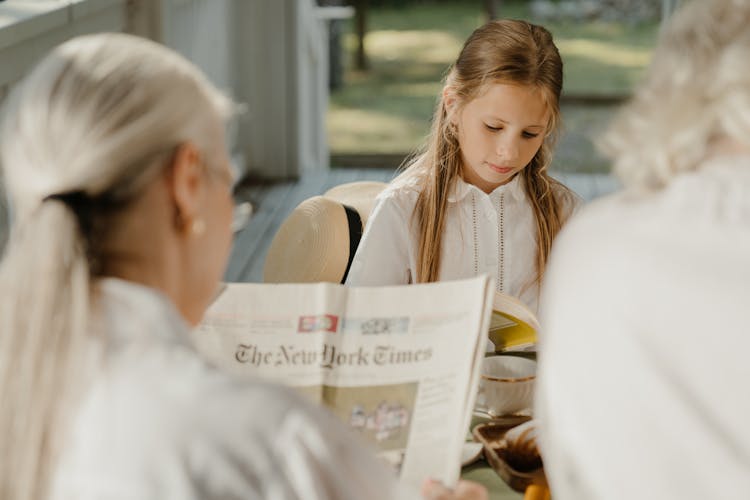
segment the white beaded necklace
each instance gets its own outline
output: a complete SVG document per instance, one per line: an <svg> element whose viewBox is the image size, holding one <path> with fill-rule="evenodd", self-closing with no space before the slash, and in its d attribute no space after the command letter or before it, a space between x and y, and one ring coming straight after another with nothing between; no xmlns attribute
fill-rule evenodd
<svg viewBox="0 0 750 500"><path fill-rule="evenodd" d="M497 249L498 253L497 276L496 287L497 291L504 292L505 286L504 259L504 243L505 238L504 225L504 201L505 193L501 193L498 199L498 245ZM478 240L477 217L476 198L475 193L472 193L472 216L473 238L474 262L474 274L478 276Z"/></svg>

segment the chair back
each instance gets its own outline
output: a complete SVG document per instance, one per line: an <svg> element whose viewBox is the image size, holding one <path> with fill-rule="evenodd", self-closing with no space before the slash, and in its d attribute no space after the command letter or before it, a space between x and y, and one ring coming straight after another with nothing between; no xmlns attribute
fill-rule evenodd
<svg viewBox="0 0 750 500"><path fill-rule="evenodd" d="M322 195L309 198L298 205L282 224L273 239L264 264L264 283L344 282L378 194L386 187L386 182L361 181L336 186Z"/></svg>

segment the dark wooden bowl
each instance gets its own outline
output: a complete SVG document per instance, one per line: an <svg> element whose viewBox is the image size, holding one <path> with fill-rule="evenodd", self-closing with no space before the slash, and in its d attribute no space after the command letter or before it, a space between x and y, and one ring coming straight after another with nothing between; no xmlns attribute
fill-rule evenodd
<svg viewBox="0 0 750 500"><path fill-rule="evenodd" d="M480 424L473 428L472 433L475 439L483 445L483 452L487 461L493 469L510 487L519 492L523 493L529 485L535 484L547 487L547 481L542 467L529 471L523 471L517 470L510 465L504 455L505 444L504 439L506 433L514 427L528 421L531 417L523 416L514 416L495 419L489 422Z"/></svg>

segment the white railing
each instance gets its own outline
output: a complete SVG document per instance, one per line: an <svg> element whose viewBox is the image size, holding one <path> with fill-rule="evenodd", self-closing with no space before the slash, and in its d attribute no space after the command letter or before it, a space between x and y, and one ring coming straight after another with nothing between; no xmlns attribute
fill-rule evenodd
<svg viewBox="0 0 750 500"><path fill-rule="evenodd" d="M66 39L81 33L101 31L123 31L126 26L126 0L37 0L33 1L17 0L7 0L0 5L0 87L3 93L7 91L8 86L19 80L38 59L53 47Z"/></svg>

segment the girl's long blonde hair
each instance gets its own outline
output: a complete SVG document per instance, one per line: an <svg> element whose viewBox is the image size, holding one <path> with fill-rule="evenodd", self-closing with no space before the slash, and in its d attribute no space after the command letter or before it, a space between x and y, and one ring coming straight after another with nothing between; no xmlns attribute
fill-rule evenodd
<svg viewBox="0 0 750 500"><path fill-rule="evenodd" d="M548 175L548 170L560 120L559 99L562 87L562 60L549 32L544 28L527 22L515 20L498 20L490 22L475 30L465 43L455 63L447 75L445 84L457 97L459 107L481 94L489 83L508 83L538 88L549 107L551 118L543 144L528 166L521 171L528 199L532 206L537 228L536 283L541 281L552 243L565 220L566 198L573 198L572 192ZM462 172L462 159L457 132L450 124L445 99L441 94L435 111L429 138L423 150L409 162L400 179L417 179L420 191L414 214L418 230L417 283L438 281L448 196Z"/></svg>
<svg viewBox="0 0 750 500"><path fill-rule="evenodd" d="M75 400L81 393L93 354L102 343L88 326L93 295L92 280L108 262L102 243L106 240L108 223L145 189L167 165L176 146L189 140L208 153L215 145L205 144L209 125L231 113L230 103L213 88L194 66L170 50L146 40L120 34L104 34L73 39L54 50L32 72L10 97L1 130L0 159L13 210L11 233L0 268L0 496L4 500L40 500L48 494L53 471Z"/></svg>

